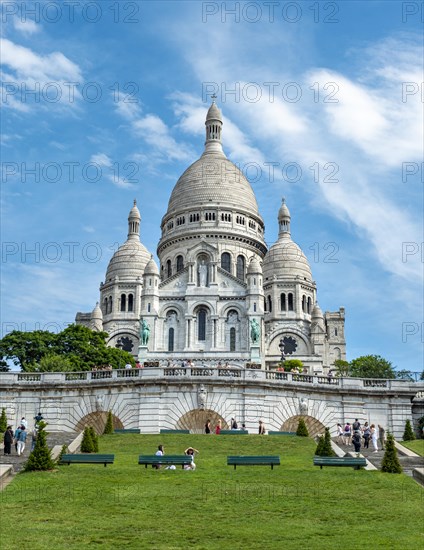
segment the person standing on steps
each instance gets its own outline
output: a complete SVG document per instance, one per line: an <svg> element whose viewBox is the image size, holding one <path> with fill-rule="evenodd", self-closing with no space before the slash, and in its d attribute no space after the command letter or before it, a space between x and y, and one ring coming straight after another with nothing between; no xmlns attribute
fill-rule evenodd
<svg viewBox="0 0 424 550"><path fill-rule="evenodd" d="M380 444L381 450L384 450L385 448L385 430L382 425L378 425L378 440Z"/></svg>
<svg viewBox="0 0 424 550"><path fill-rule="evenodd" d="M369 448L369 443L371 436L371 431L368 422L365 422L364 426L363 427L364 447L365 448Z"/></svg>
<svg viewBox="0 0 424 550"><path fill-rule="evenodd" d="M13 431L11 426L7 426L7 430L5 431L3 440L4 442L4 455L10 455L11 453L11 448L13 441Z"/></svg>
<svg viewBox="0 0 424 550"><path fill-rule="evenodd" d="M25 449L25 445L27 437L27 433L25 427L21 425L21 429L17 440L17 453L19 457L23 453Z"/></svg>
<svg viewBox="0 0 424 550"><path fill-rule="evenodd" d="M377 435L377 431L374 424L370 425L371 439L374 451L372 452L378 452Z"/></svg>

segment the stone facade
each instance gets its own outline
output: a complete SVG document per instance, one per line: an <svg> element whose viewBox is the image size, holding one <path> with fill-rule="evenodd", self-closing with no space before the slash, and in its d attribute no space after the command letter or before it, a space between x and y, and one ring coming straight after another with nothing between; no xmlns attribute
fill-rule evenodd
<svg viewBox="0 0 424 550"><path fill-rule="evenodd" d="M330 427L332 435L336 435L336 425L357 418L363 423L367 421L382 425L398 438L402 436L406 420L424 415L424 384L393 380L351 379L329 379L324 376L297 375L248 369L180 368L147 368L143 369L71 373L0 373L0 404L5 407L9 422L16 426L21 417L26 416L32 428L33 418L40 410L52 431L72 431L83 428L87 424L104 425L108 410L113 412L116 427L139 428L142 433L158 433L161 428L169 429L182 428L189 429L194 433L202 433L205 422L210 418L213 427L219 419L225 428L234 416L240 424L244 422L251 433L257 433L259 419L264 420L267 430L290 431L296 428L299 415L304 418L312 435L322 433L324 426Z"/></svg>
<svg viewBox="0 0 424 550"><path fill-rule="evenodd" d="M317 301L317 290L308 261L300 248L291 238L291 215L284 200L278 213L279 235L277 242L268 250L264 238L265 228L252 187L239 169L224 154L221 143L223 121L220 110L213 102L206 116L206 139L204 153L181 176L172 191L167 210L161 222L161 236L157 250L160 267L140 241L140 214L135 202L128 218L128 239L111 258L104 281L100 286L100 302L91 313L77 313L76 322L97 330L105 330L109 335L108 345L124 348L142 361L178 361L190 359L196 363L226 363L237 365L254 362L267 369L277 366L283 351L286 358L299 358L311 374L326 372L337 359L345 359L344 310L322 314ZM142 347L140 340L141 319L149 326L148 343ZM258 341L252 341L252 325L260 327Z"/></svg>

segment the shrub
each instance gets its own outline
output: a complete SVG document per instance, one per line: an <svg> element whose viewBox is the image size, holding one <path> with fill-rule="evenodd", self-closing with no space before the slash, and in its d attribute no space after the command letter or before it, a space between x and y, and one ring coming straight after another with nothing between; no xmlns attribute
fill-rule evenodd
<svg viewBox="0 0 424 550"><path fill-rule="evenodd" d="M0 417L0 432L3 433L6 431L7 427L7 419L6 412L5 408L2 408L2 411Z"/></svg>
<svg viewBox="0 0 424 550"><path fill-rule="evenodd" d="M83 437L81 445L81 452L86 453L90 453L94 452L94 445L90 431L88 427L85 427Z"/></svg>
<svg viewBox="0 0 424 550"><path fill-rule="evenodd" d="M89 431L93 442L93 452L97 453L99 450L98 436L93 427L89 427Z"/></svg>
<svg viewBox="0 0 424 550"><path fill-rule="evenodd" d="M411 425L410 419L406 420L405 428L403 436L403 441L408 441L415 440L415 435Z"/></svg>
<svg viewBox="0 0 424 550"><path fill-rule="evenodd" d="M308 437L309 435L309 433L307 427L303 418L300 418L297 429L296 434L298 436Z"/></svg>
<svg viewBox="0 0 424 550"><path fill-rule="evenodd" d="M112 411L110 411L108 412L107 421L103 433L104 435L113 434L114 430L113 426L113 422Z"/></svg>
<svg viewBox="0 0 424 550"><path fill-rule="evenodd" d="M63 455L68 453L68 447L65 443L62 447L57 459L57 463L59 463L61 460Z"/></svg>
<svg viewBox="0 0 424 550"><path fill-rule="evenodd" d="M325 435L320 437L315 453L315 455L320 456L329 456L327 457L335 456L335 453L332 448L331 443L331 438L329 428L325 428Z"/></svg>
<svg viewBox="0 0 424 550"><path fill-rule="evenodd" d="M51 452L47 445L45 428L47 424L44 422L38 422L38 430L37 437L34 449L29 456L27 461L24 466L24 471L37 471L52 470L55 464L51 457Z"/></svg>
<svg viewBox="0 0 424 550"><path fill-rule="evenodd" d="M395 444L394 438L392 434L388 433L387 438L384 457L383 458L381 467L381 471L388 473L402 473L402 468L399 462L397 451Z"/></svg>
<svg viewBox="0 0 424 550"><path fill-rule="evenodd" d="M296 368L301 372L303 368L303 364L301 360L297 359L286 359L283 364L285 371L288 372Z"/></svg>

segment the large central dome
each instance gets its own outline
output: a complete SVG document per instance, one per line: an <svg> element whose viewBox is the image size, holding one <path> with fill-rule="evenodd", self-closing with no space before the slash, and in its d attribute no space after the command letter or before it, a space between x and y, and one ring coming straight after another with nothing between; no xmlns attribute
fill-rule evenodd
<svg viewBox="0 0 424 550"><path fill-rule="evenodd" d="M221 142L222 116L220 111L216 104L212 103L206 118L206 137L205 150L201 157L185 170L177 182L171 194L166 215L174 214L188 208L208 207L208 205L218 205L225 208L241 210L256 217L260 217L257 202L252 187L239 168L226 157L222 149Z"/></svg>

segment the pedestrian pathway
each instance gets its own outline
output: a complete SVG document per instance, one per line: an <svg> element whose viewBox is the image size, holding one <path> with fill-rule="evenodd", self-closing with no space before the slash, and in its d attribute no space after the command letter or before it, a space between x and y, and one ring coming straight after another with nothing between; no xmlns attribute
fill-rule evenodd
<svg viewBox="0 0 424 550"><path fill-rule="evenodd" d="M417 468L424 467L424 457L410 457L403 455L399 450L398 453L399 460L405 474L412 477L412 469ZM372 446L371 441L368 449L361 446L360 453L372 463L376 468L381 469L381 465L384 454L384 450L379 447L378 451L374 453ZM345 453L354 452L354 445L344 445L337 437L332 439Z"/></svg>
<svg viewBox="0 0 424 550"><path fill-rule="evenodd" d="M4 455L2 449L0 456L0 465L13 465L14 471L15 473L20 471L23 467L23 465L27 460L30 453L31 445L31 436L29 435L23 455L19 456L17 455L14 444L12 447L12 455ZM61 445L65 444L67 445L73 441L78 434L74 432L49 432L47 436L47 442L50 449L51 449L56 445Z"/></svg>

